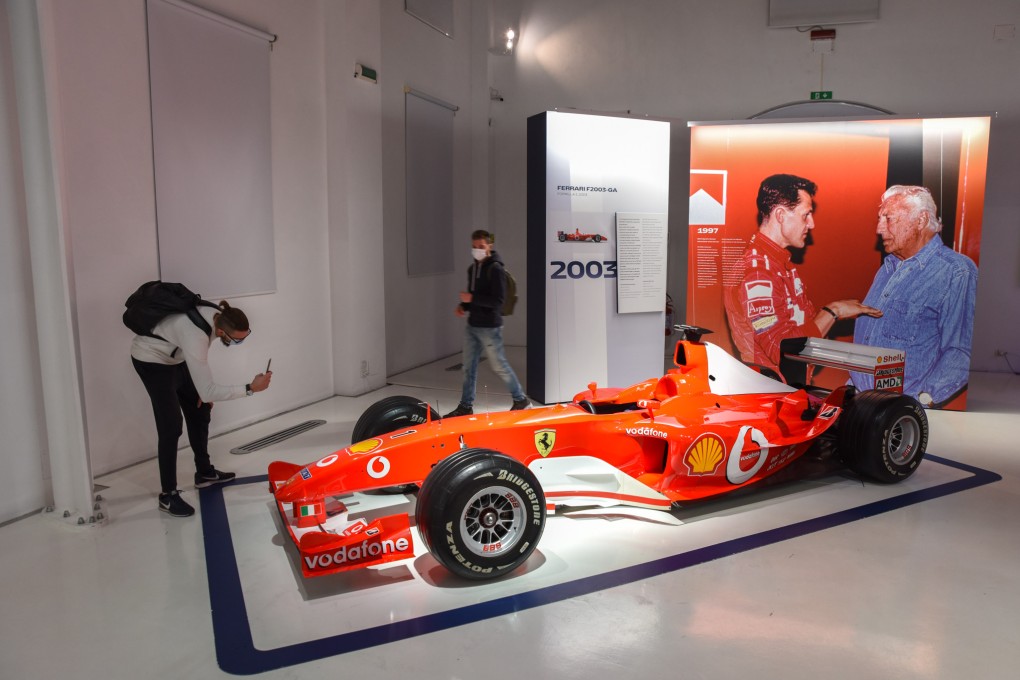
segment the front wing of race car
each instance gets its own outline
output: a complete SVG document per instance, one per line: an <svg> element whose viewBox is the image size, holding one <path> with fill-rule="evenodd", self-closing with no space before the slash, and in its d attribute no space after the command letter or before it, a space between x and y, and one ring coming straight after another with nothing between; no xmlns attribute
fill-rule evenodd
<svg viewBox="0 0 1020 680"><path fill-rule="evenodd" d="M410 516L405 512L400 512L369 521L363 518L349 519L349 510L343 502L330 497L296 502L276 501L280 516L299 552L302 572L305 577L319 576L407 559L414 557L414 544L410 529ZM294 475L301 472L303 466L274 461L269 468L270 491L274 491Z"/></svg>

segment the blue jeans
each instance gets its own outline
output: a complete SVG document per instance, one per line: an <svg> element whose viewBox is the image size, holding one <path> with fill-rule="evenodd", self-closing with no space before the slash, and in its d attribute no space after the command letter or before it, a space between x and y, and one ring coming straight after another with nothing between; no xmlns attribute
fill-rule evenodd
<svg viewBox="0 0 1020 680"><path fill-rule="evenodd" d="M504 382L514 401L520 401L526 399L524 391L505 355L502 333L502 327L486 328L466 325L463 350L463 374L464 378L460 406L471 407L475 399L476 391L477 368L483 348L493 370Z"/></svg>

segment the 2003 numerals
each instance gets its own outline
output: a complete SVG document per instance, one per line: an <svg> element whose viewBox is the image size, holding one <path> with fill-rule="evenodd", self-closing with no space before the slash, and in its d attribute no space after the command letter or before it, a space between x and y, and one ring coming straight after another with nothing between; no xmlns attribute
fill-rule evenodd
<svg viewBox="0 0 1020 680"><path fill-rule="evenodd" d="M561 261L551 261L550 265L554 268L550 279L617 278L617 261L594 261L586 262L574 261L567 262Z"/></svg>

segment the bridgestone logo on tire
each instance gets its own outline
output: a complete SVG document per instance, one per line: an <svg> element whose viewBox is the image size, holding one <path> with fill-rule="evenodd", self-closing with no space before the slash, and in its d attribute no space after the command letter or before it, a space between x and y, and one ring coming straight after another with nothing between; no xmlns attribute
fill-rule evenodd
<svg viewBox="0 0 1020 680"><path fill-rule="evenodd" d="M532 523L537 526L542 526L542 509L537 496L533 488L524 480L518 476L511 473L504 469L500 469L498 475L498 480L507 482L518 486L527 497L532 506Z"/></svg>

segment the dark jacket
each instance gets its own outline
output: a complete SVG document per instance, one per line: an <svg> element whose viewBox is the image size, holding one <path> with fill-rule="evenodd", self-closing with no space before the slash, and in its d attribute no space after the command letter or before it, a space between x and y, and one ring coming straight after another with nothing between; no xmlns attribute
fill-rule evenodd
<svg viewBox="0 0 1020 680"><path fill-rule="evenodd" d="M503 325L501 312L505 297L505 283L502 260L496 251L492 250L486 259L472 264L468 270L468 290L472 295L472 303L461 303L461 307L468 313L468 324L475 327L495 328Z"/></svg>

